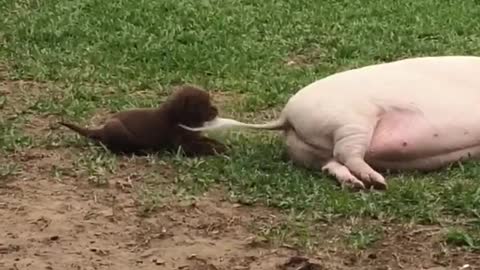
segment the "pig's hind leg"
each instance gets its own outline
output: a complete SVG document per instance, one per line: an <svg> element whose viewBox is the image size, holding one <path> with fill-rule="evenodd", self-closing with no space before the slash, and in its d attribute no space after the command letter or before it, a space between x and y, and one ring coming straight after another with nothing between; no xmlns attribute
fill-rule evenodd
<svg viewBox="0 0 480 270"><path fill-rule="evenodd" d="M306 143L300 138L297 135L294 131L291 130L286 132L286 142L288 155L295 164L312 169L320 169L325 172L334 177L342 187L350 187L354 189L364 189L365 187L363 183L358 179L343 165L331 159L331 150L327 149L320 150Z"/></svg>
<svg viewBox="0 0 480 270"><path fill-rule="evenodd" d="M363 182L367 188L373 185L376 189L386 189L387 187L384 177L379 173L377 172L364 160L365 154L368 148L378 119L360 118L348 119L350 120L346 124L340 125L338 129L334 131L334 144L333 155L335 160L347 167L349 171Z"/></svg>

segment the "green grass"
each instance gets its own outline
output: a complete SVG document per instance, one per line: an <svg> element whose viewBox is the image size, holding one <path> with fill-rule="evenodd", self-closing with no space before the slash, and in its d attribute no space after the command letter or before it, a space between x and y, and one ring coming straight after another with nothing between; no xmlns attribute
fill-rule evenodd
<svg viewBox="0 0 480 270"><path fill-rule="evenodd" d="M246 106L237 109L241 112L253 112L269 107L281 107L286 100L301 87L328 74L353 67L410 56L456 54L480 54L480 5L478 1L390 0L380 1L340 0L316 1L190 0L138 1L0 0L0 61L9 67L9 79L24 79L57 83L47 87L40 97L31 99L22 117L10 119L0 117L0 149L5 153L44 144L74 144L70 138L35 139L22 133L23 117L41 114L86 121L100 107L109 112L139 106L154 106L168 94L171 86L183 82L199 84L209 89L246 95ZM332 180L317 172L306 171L281 160L282 144L279 138L266 133L229 133L221 138L232 145L229 156L203 159L163 158L176 166L180 174L176 180L178 188L190 192L200 192L218 183L229 188L232 199L246 204L260 202L304 217L303 222L330 222L351 217L392 222L408 222L466 227L477 235L480 230L480 165L472 162L462 166L430 174L387 175L390 188L387 192L352 193L339 189ZM117 166L112 158L97 152L96 157L90 157L79 162L91 173L93 183L102 184L105 176ZM363 247L374 241L375 234L361 232L351 235L354 246ZM146 201L158 202L161 191L154 186L143 193ZM456 234L447 239L463 239L467 246L478 246L478 238L460 237ZM0 106L3 110L13 103L0 96ZM1 175L11 174L9 167L1 167Z"/></svg>
<svg viewBox="0 0 480 270"><path fill-rule="evenodd" d="M465 230L462 229L452 228L445 235L445 242L450 245L460 247L465 247L466 249L473 250L480 250L480 239L478 233L479 232L469 232Z"/></svg>
<svg viewBox="0 0 480 270"><path fill-rule="evenodd" d="M413 221L425 224L440 223L446 217L480 218L480 184L477 177L480 165L472 162L463 164L463 169L447 169L437 173L423 174L398 174L386 175L389 182L389 189L385 192L353 193L341 190L332 179L320 173L301 169L281 159L283 147L278 137L257 136L238 133L228 136L233 149L228 157L197 161L178 160L178 168L182 175L182 180L190 185L201 190L213 183L222 183L230 188L232 196L244 203L260 201L272 206L300 211L308 211L317 219L328 219L332 216L341 217L357 216L402 221Z"/></svg>

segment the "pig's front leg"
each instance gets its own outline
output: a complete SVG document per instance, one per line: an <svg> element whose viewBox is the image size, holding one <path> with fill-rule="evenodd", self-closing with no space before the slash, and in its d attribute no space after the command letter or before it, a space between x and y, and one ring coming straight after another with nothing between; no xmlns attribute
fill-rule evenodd
<svg viewBox="0 0 480 270"><path fill-rule="evenodd" d="M363 182L367 188L373 185L376 189L386 189L387 187L384 177L373 169L365 162L364 157L371 140L377 119L357 119L356 120L347 124L343 125L334 132L334 148L333 153L335 160L345 165L349 170L351 172Z"/></svg>

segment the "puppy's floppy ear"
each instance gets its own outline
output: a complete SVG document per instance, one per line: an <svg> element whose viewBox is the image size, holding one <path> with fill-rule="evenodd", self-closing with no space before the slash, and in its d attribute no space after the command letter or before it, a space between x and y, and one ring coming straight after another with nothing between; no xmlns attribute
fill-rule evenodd
<svg viewBox="0 0 480 270"><path fill-rule="evenodd" d="M178 122L192 126L197 126L201 125L205 121L209 114L209 107L205 107L208 105L209 97L208 93L195 88L186 87L182 87L174 91L169 100L173 110L174 117Z"/></svg>
<svg viewBox="0 0 480 270"><path fill-rule="evenodd" d="M182 99L181 106L185 121L186 120L190 119L192 121L199 121L203 120L203 119L208 112L204 111L208 109L209 108L205 108L205 103L201 95L200 97L200 93L196 94L184 95Z"/></svg>

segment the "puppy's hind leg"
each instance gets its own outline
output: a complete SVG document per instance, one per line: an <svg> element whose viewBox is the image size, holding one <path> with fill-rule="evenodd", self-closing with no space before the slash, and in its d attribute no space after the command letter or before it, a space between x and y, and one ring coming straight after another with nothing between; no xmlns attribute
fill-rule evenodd
<svg viewBox="0 0 480 270"><path fill-rule="evenodd" d="M383 176L377 172L369 165L365 162L364 157L371 140L376 121L361 120L359 121L354 121L355 124L346 124L337 129L334 133L334 156L335 160L343 164L368 187L372 185L376 188L381 189L386 189L387 185Z"/></svg>
<svg viewBox="0 0 480 270"><path fill-rule="evenodd" d="M104 143L107 148L111 151L116 154L136 154L141 155L145 154L143 149L141 145L137 143L134 135L130 133L120 121L116 119L111 119L105 123L103 128L104 132Z"/></svg>

